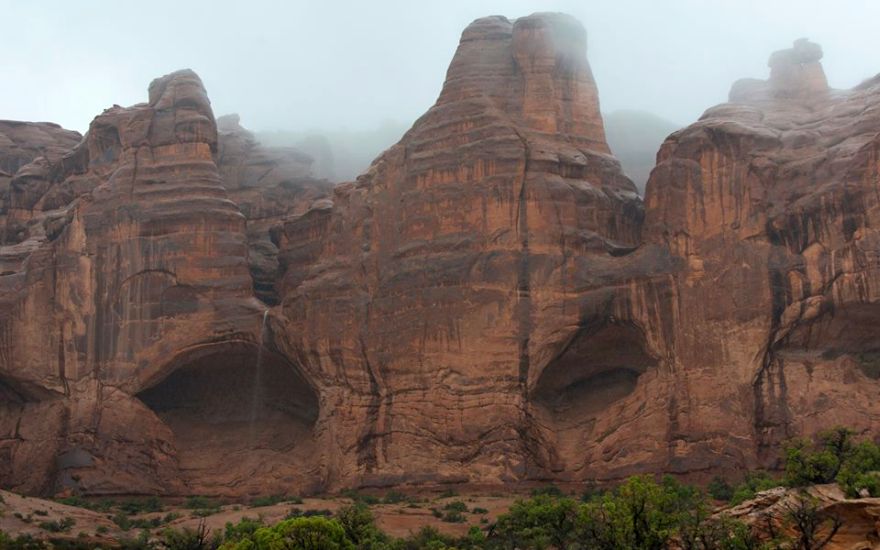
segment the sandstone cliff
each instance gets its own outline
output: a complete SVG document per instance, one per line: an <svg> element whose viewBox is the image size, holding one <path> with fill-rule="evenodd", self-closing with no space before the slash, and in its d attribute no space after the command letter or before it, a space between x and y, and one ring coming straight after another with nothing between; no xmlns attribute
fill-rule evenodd
<svg viewBox="0 0 880 550"><path fill-rule="evenodd" d="M95 119L82 142L13 189L15 239L0 249L5 265L0 288L0 485L29 492L267 493L420 483L610 480L645 470L697 476L773 464L781 439L842 423L871 432L878 420L876 249L880 82L876 78L848 92L827 89L817 46L804 41L771 57L771 78L736 83L729 101L665 140L643 202L608 149L581 25L567 15L539 14L511 21L499 16L479 19L465 29L436 104L358 180L330 188L309 176L309 159L294 151L262 147L232 116L215 123L204 89L196 75L186 70L154 81L146 104L108 110Z"/></svg>
<svg viewBox="0 0 880 550"><path fill-rule="evenodd" d="M262 316L267 306L256 298L253 272L271 295L271 250L250 254L248 248L265 248L271 217L297 212L301 192L309 203L327 185L304 181L303 157L261 148L251 141L240 145L244 131L238 127L220 138L201 80L189 70L154 80L149 89L149 102L129 108L112 107L96 118L82 142L64 156L53 155L17 171L11 188L9 229L15 223L17 239L0 250L0 257L21 259L0 277L0 388L3 398L0 407L0 477L4 485L28 492L53 492L64 488L89 492L199 492L190 479L225 475L220 467L240 447L274 439L273 434L248 430L278 412L227 397L223 387L247 387L250 393L286 391L293 380L275 380L287 364L267 355L264 379L255 381L251 370L244 378L234 369L260 350ZM281 454L271 448L261 455L246 454L237 470L219 481L236 491L238 481L247 481L249 471ZM190 399L184 389L205 377L204 357L217 353L226 358L209 374L214 390L199 383L195 390L212 394L203 401ZM182 382L176 381L171 394L154 395L150 389L184 366L191 366ZM197 437L222 424L225 440L213 447ZM287 421L297 425L305 411L286 409L275 429ZM192 414L180 421L181 394ZM259 178L262 192L249 191Z"/></svg>
<svg viewBox="0 0 880 550"><path fill-rule="evenodd" d="M742 429L731 431L729 420L715 429L735 434L756 447L757 460L771 466L780 439L841 423L874 433L880 415L876 395L880 386L876 362L880 321L876 291L878 236L876 231L880 113L880 82L875 78L849 91L829 90L819 63L821 48L800 40L793 49L775 53L770 59L771 77L767 82L741 81L732 87L730 103L710 109L697 124L670 136L659 153L659 162L648 185L646 241L661 242L687 261L688 269L677 281L678 311L689 327L681 330L676 346L677 368L704 372L698 399L690 402L699 421L681 426L685 433L707 428L707 418L724 418L713 411L730 409L730 419L743 415Z"/></svg>

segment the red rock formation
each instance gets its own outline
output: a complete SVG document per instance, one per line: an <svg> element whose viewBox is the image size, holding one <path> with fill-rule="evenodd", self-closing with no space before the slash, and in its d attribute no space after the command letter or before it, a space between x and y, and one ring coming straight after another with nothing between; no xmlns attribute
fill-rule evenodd
<svg viewBox="0 0 880 550"><path fill-rule="evenodd" d="M82 136L77 132L64 129L54 123L38 123L4 120L0 120L0 171L10 176L15 174L18 169L39 157L44 156L51 160L57 160L79 142Z"/></svg>
<svg viewBox="0 0 880 550"><path fill-rule="evenodd" d="M265 214L264 233L272 213L296 212L299 172L282 163L284 154L266 156L254 143L239 153L240 180L223 183L217 162L218 146L217 128L202 83L192 71L182 71L153 81L147 103L128 108L112 107L94 120L85 139L71 152L29 179L20 170L13 181L12 207L27 213L24 239L1 250L4 257L21 256L20 270L0 276L0 351L0 384L6 397L0 417L0 448L7 470L0 473L4 485L31 492L68 488L90 492L195 492L220 484L233 491L246 491L250 469L266 468L283 455L274 443L260 454L248 452L276 436L274 425L307 426L315 405L308 388L294 387L284 399L305 391L299 407L252 406L249 402L291 365L268 351L259 370L254 363L261 352L263 305L255 298L248 260L248 223L240 207L228 198L251 184L247 167L262 165L272 174L262 189L291 199L271 212L256 193L240 200L250 214ZM215 423L226 439L193 437L216 422L211 407L219 395L226 399L225 415ZM218 386L211 396L182 391L208 376ZM247 450L239 468L225 473L217 466ZM297 464L279 465L275 476L304 476ZM171 376L177 377L169 394L159 391ZM230 172L235 170L230 155L220 162ZM294 376L272 387L284 388L298 379Z"/></svg>
<svg viewBox="0 0 880 550"><path fill-rule="evenodd" d="M25 166L40 158L34 166L22 171L18 181L19 186L25 184L28 180L45 168L49 162L56 161L82 138L79 133L63 129L59 126L51 123L36 123L0 120L0 245L17 238L15 229L8 235L6 230L10 196L13 176Z"/></svg>
<svg viewBox="0 0 880 550"><path fill-rule="evenodd" d="M308 159L292 151L264 148L233 118L221 119L219 134L201 81L187 70L154 81L146 104L108 110L96 119L81 144L33 174L19 170L10 200L15 239L0 249L8 267L0 281L0 484L24 491L215 493L293 492L408 483L613 479L643 470L698 475L762 464L769 467L780 439L840 423L871 430L878 418L876 364L877 193L880 80L843 93L826 89L815 47L805 42L773 56L771 79L735 84L730 101L666 140L647 188L646 208L608 150L581 26L567 15L539 14L512 21L497 16L478 20L466 28L436 104L358 180L333 189L308 176Z"/></svg>
<svg viewBox="0 0 880 550"><path fill-rule="evenodd" d="M796 529L791 518L793 512L804 509L804 503L808 506L807 510L814 509L821 521L817 534L822 541L826 536L830 537L823 549L834 550L872 549L876 547L880 534L880 498L847 498L839 486L830 484L810 486L806 488L788 489L781 487L758 493L754 498L734 507L722 511L717 514L733 518L750 526L760 536L769 539L774 536L768 525L774 530L776 536L783 535L796 539L803 534ZM831 536L832 519L841 522L839 529Z"/></svg>
<svg viewBox="0 0 880 550"><path fill-rule="evenodd" d="M325 180L314 179L311 175L312 158L291 147L266 147L259 144L253 134L240 126L238 115L227 115L218 119L219 141L218 166L223 184L230 199L236 203L247 220L248 259L257 297L267 304L274 305L278 302L275 284L280 275L277 257L279 251L269 232L284 218L302 214L314 201L327 196L333 186Z"/></svg>
<svg viewBox="0 0 880 550"><path fill-rule="evenodd" d="M878 216L880 83L876 77L849 91L828 90L822 73L819 47L799 40L793 49L773 54L769 82L739 81L731 90L731 102L708 110L699 122L670 136L661 149L647 192L646 241L665 245L686 261L687 269L677 276L675 287L677 327L669 345L674 351L675 370L686 373L687 382L680 382L678 427L684 450L703 438L707 449L725 449L718 458L728 463L773 466L781 438L842 424L873 432L880 417L876 360L880 330L877 285Z"/></svg>
<svg viewBox="0 0 880 550"><path fill-rule="evenodd" d="M585 33L577 21L562 15L536 15L511 22L501 17L480 18L465 30L437 103L356 182L336 187L333 206L322 204L286 226L281 252L286 272L283 289L284 347L321 386L322 398L335 417L318 423L331 433L339 452L328 455L337 483L388 484L409 481L460 481L503 482L583 467L577 442L555 432L567 421L554 405L533 404L532 395L540 390L543 373L580 333L582 342L600 341L610 332L629 339L640 362L630 367L588 361L557 390L578 383L604 381L613 393L627 394L640 373L655 364L637 327L624 318L615 321L609 301L615 285L625 282L627 262L614 259L637 245L642 209L633 184L622 175L605 142L595 85L585 57ZM576 390L586 399L606 399L586 387ZM576 423L590 423L598 411L590 411Z"/></svg>

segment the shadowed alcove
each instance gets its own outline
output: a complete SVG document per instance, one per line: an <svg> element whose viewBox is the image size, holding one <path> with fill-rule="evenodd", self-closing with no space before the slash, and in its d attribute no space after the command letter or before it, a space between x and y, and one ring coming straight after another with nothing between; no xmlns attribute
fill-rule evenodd
<svg viewBox="0 0 880 550"><path fill-rule="evenodd" d="M596 439L593 429L597 418L603 414L608 414L614 404L633 392L641 375L656 364L656 359L647 352L643 332L632 323L606 322L596 327L583 327L541 373L531 392L531 400L545 430L549 430L555 440L557 457L565 463L575 463L582 458L583 445Z"/></svg>
<svg viewBox="0 0 880 550"><path fill-rule="evenodd" d="M826 306L816 318L795 327L777 346L778 351L783 354L819 355L822 359L833 359L842 355L849 355L865 368L866 374L880 374L875 364L880 356L880 304L858 303L841 305L836 308Z"/></svg>
<svg viewBox="0 0 880 550"><path fill-rule="evenodd" d="M319 412L318 398L314 390L295 366L282 356L249 344L216 344L176 361L167 377L136 395L172 430L181 473L190 485L210 492L211 488L252 482L265 484L267 480L258 477L268 471L282 475L285 470L296 467L311 454L313 447L313 428Z"/></svg>
<svg viewBox="0 0 880 550"><path fill-rule="evenodd" d="M4 409L18 410L30 403L35 403L49 399L57 395L48 390L39 387L32 383L19 380L7 375L0 373L0 410Z"/></svg>

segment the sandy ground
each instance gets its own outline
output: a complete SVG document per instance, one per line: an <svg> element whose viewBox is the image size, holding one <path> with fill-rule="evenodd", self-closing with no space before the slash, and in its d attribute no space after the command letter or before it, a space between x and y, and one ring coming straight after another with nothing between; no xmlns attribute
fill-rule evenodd
<svg viewBox="0 0 880 550"><path fill-rule="evenodd" d="M142 531L137 527L124 532L111 518L120 512L117 508L100 512L43 499L23 496L0 490L0 529L10 535L29 534L37 538L55 538L76 539L109 546L124 538L136 538ZM447 534L459 536L465 534L472 525L486 529L501 513L506 513L516 496L463 495L441 498L437 494L412 495L409 501L393 504L374 504L370 506L379 527L391 536L404 537L426 526L433 526ZM129 515L129 520L161 518L170 513L180 514L179 518L149 531L156 536L165 527L181 528L196 528L203 519L209 529L222 532L227 522L236 523L244 517L259 518L269 524L282 520L295 508L301 511L326 510L333 512L353 501L342 496L321 498L304 498L301 503L282 503L258 507L239 504L227 504L204 518L198 517L192 509L185 508L182 502L162 501L162 512ZM444 505L457 500L464 502L469 511L464 513L465 523L450 523L434 516L432 508L443 510ZM64 521L68 517L75 522L65 532L53 532L47 523ZM486 509L485 513L472 513L473 508Z"/></svg>

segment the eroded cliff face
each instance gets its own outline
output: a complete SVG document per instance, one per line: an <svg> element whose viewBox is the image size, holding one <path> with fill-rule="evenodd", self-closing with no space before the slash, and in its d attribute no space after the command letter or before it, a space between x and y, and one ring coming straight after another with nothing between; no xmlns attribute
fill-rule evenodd
<svg viewBox="0 0 880 550"><path fill-rule="evenodd" d="M285 166L286 153L269 153L253 143L237 148L233 142L245 132L238 128L221 139L202 83L192 71L181 71L156 80L150 85L148 102L128 108L112 107L96 118L83 140L62 158L44 157L19 170L12 181L8 227L16 226L15 239L0 250L2 258L19 258L0 278L0 350L0 386L4 395L0 423L1 483L25 492L51 492L67 489L89 492L196 492L222 485L234 491L246 491L250 469L272 469L275 475L303 475L286 459L275 433L281 425L299 429L308 444L315 397L299 380L291 363L266 351L259 370L255 359L262 354L264 304L257 299L252 271L271 278L253 265L269 261L250 251L268 234L271 216L297 211L299 193L321 192L321 182L300 188L302 157ZM284 207L265 207L273 199L247 193L255 166L264 168L262 191L287 197ZM296 402L288 407L262 405L275 400ZM220 465L237 459L238 468L225 472ZM298 388L278 397L276 392L290 383ZM265 394L260 404L252 406L252 396ZM275 385L279 372L292 374ZM221 416L214 405L225 402ZM214 390L206 396L206 380Z"/></svg>
<svg viewBox="0 0 880 550"><path fill-rule="evenodd" d="M737 434L763 465L772 465L781 439L842 423L875 434L880 411L876 396L880 387L876 364L880 323L877 288L878 264L877 204L880 115L880 82L876 77L849 91L829 90L820 63L821 47L799 40L792 49L774 53L770 58L771 76L768 81L741 80L733 86L729 103L709 109L697 123L671 136L662 147L648 187L645 241L665 244L689 266L677 279L678 310L683 324L676 345L676 368L701 374L695 415L683 431L691 434L712 427Z"/></svg>
<svg viewBox="0 0 880 550"><path fill-rule="evenodd" d="M647 381L656 378L661 361L657 344L646 339L645 324L655 312L651 272L671 269L671 260L656 248L634 257L627 255L638 246L644 209L632 183L624 177L606 145L595 85L585 54L585 32L578 22L565 15L540 14L512 21L498 16L477 20L465 30L437 103L356 182L337 187L332 199L286 225L282 242L284 346L320 384L335 418L324 424L341 451L330 455L340 483L386 485L410 481L504 482L537 477L585 478L598 472L604 456L625 451L613 440L602 441L600 436L621 426L621 408L635 411L644 400ZM647 279L638 289L627 286L633 276Z"/></svg>
<svg viewBox="0 0 880 550"><path fill-rule="evenodd" d="M771 57L771 79L736 83L729 103L709 110L699 122L670 136L661 149L643 204L606 144L583 28L568 15L538 14L512 21L497 16L477 20L465 30L436 104L357 181L334 187L309 177L309 159L294 150L263 148L233 115L215 122L204 88L194 72L181 71L154 81L146 104L106 110L72 151L18 168L9 191L11 240L0 248L0 484L24 492L244 494L318 491L415 483L611 480L645 470L697 476L762 465L771 467L780 439L841 423L871 431L877 422L876 250L880 83L876 79L844 93L826 88L818 46L803 41Z"/></svg>

